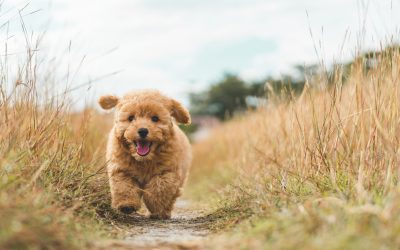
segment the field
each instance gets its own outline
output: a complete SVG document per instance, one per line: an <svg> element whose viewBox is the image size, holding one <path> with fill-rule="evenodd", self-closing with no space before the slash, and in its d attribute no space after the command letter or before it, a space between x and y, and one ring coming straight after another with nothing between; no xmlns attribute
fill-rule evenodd
<svg viewBox="0 0 400 250"><path fill-rule="evenodd" d="M323 73L309 80L300 96L293 95L290 90L279 93L269 91L267 105L238 116L212 131L209 137L193 144L194 158L192 170L184 197L203 210L201 226L207 228L208 237L193 248L225 249L398 249L400 245L400 190L399 186L400 100L400 51L394 47L378 53L372 67L366 67L367 59L356 59L347 75L340 67L330 75ZM72 112L68 94L53 95L51 89L37 79L40 68L34 59L34 49L30 49L27 61L21 65L8 65L20 68L19 78L11 83L6 70L2 72L0 91L0 249L65 249L102 247L101 241L124 239L124 229L137 222L111 210L104 158L106 135L112 124L112 115L99 113L93 106L77 113ZM148 220L140 220L141 227L145 228Z"/></svg>
<svg viewBox="0 0 400 250"><path fill-rule="evenodd" d="M239 246L243 249L398 249L400 242L398 236L400 232L399 220L400 196L398 183L399 177L399 72L399 49L389 49L378 55L376 67L370 70L365 69L366 61L358 60L352 65L350 74L344 81L340 69L335 73L335 81L329 85L324 77L310 81L300 97L287 98L287 94L271 94L268 107L254 111L227 123L217 130L206 140L194 146L195 156L190 189L202 200L208 199L210 192L217 193L225 202L220 205L220 211L224 216L222 226L231 228L227 233L215 238L210 245L217 249L223 246L228 249Z"/></svg>

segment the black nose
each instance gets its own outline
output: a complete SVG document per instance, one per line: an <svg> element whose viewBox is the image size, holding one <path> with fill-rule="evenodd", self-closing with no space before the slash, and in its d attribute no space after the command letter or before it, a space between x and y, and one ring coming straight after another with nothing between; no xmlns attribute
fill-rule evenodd
<svg viewBox="0 0 400 250"><path fill-rule="evenodd" d="M148 129L144 128L140 128L139 130L138 128L138 134L139 134L141 138L145 138L146 137L148 133Z"/></svg>

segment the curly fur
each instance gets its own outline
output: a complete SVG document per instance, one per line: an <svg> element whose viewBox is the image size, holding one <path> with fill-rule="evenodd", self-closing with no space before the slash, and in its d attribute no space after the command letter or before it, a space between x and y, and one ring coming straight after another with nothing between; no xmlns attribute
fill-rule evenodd
<svg viewBox="0 0 400 250"><path fill-rule="evenodd" d="M167 97L157 91L147 90L129 93L122 98L114 96L103 96L98 100L102 108L107 109L116 108L114 125L109 135L106 158L108 163L107 169L112 198L112 207L122 212L130 213L140 208L142 199L151 214L151 218L167 219L171 217L171 212L176 199L180 196L182 188L186 180L191 162L191 149L188 139L175 123L190 124L190 116L188 111L177 101ZM144 157L137 153L135 141L140 140L138 128L147 128L149 132L146 139L152 143L150 153ZM156 123L151 118L156 115L159 119ZM128 120L130 116L135 118L132 121Z"/></svg>

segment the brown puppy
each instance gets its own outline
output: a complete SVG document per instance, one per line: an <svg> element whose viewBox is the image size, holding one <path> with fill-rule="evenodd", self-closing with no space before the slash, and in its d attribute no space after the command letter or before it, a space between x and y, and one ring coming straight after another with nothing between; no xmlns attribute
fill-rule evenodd
<svg viewBox="0 0 400 250"><path fill-rule="evenodd" d="M190 113L178 102L161 94L157 91L148 90L129 93L122 98L114 96L102 96L99 100L100 106L104 109L116 108L114 125L109 135L106 155L108 164L107 169L111 191L113 208L128 214L140 209L142 197L145 204L151 214L150 218L157 218L166 219L170 218L174 203L181 192L182 187L186 180L191 162L191 149L188 139L175 123L190 124Z"/></svg>

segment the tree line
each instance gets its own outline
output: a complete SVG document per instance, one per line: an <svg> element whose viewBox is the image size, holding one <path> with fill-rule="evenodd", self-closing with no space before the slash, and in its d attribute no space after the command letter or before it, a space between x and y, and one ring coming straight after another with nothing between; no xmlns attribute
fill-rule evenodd
<svg viewBox="0 0 400 250"><path fill-rule="evenodd" d="M319 82L328 85L322 87L328 87L334 83L340 81L345 83L353 68L357 65L366 73L370 70L378 66L380 57L390 57L400 53L400 45L393 45L385 48L379 51L370 51L362 53L349 62L345 63L334 64L328 69L322 65L315 64L309 65L294 65L294 73L283 75L279 78L271 76L255 81L246 81L238 76L237 74L229 73L224 74L220 80L212 84L204 91L197 93L190 93L189 97L190 101L190 107L192 115L203 115L214 116L222 120L228 119L241 112L253 107L257 106L257 100L268 100L268 92L272 92L290 97L298 95L302 92L306 82L310 83Z"/></svg>

